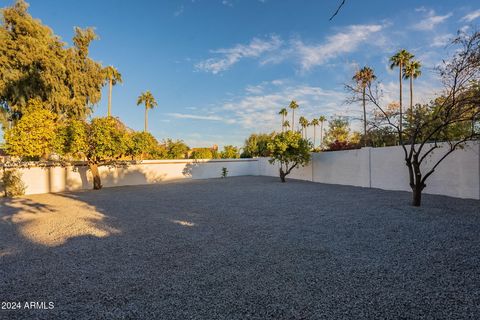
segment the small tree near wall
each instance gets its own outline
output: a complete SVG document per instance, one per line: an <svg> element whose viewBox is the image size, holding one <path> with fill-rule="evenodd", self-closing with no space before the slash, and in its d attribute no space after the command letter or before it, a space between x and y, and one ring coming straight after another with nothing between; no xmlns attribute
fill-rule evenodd
<svg viewBox="0 0 480 320"><path fill-rule="evenodd" d="M295 168L302 167L308 164L311 158L310 151L313 146L308 140L302 138L301 134L299 132L287 131L282 133L275 135L268 144L268 148L271 153L271 159L268 161L273 164L278 162L280 165L279 174L282 182L286 182L285 177Z"/></svg>

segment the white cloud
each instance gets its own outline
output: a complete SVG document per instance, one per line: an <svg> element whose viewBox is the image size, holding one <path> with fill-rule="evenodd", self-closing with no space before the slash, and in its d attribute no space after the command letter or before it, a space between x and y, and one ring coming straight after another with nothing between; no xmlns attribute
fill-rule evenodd
<svg viewBox="0 0 480 320"><path fill-rule="evenodd" d="M298 56L302 70L308 70L315 66L322 65L341 54L353 52L363 43L371 39L371 36L382 30L383 26L381 25L353 25L348 27L344 30L328 37L324 43L316 45L308 45L300 40L295 40L292 42L293 50Z"/></svg>
<svg viewBox="0 0 480 320"><path fill-rule="evenodd" d="M182 5L174 12L174 16L177 17L183 14L184 10L184 5Z"/></svg>
<svg viewBox="0 0 480 320"><path fill-rule="evenodd" d="M207 59L196 64L196 69L216 74L226 70L244 58L259 58L262 54L276 50L283 44L281 40L277 35L273 35L266 39L253 38L251 42L246 45L242 44L238 44L231 48L214 50L212 53L221 55L220 57Z"/></svg>
<svg viewBox="0 0 480 320"><path fill-rule="evenodd" d="M199 120L216 121L220 121L229 123L233 123L234 121L232 120L223 118L219 116L213 115L198 115L194 114L174 113L168 113L169 116L179 119L188 119Z"/></svg>
<svg viewBox="0 0 480 320"><path fill-rule="evenodd" d="M433 38L430 44L431 47L444 47L450 42L453 37L453 35L451 34L445 34L441 35L438 35Z"/></svg>
<svg viewBox="0 0 480 320"><path fill-rule="evenodd" d="M419 30L433 30L437 25L442 23L452 16L452 12L445 15L436 15L434 10L429 10L426 17L422 18L420 22L414 25L413 28Z"/></svg>
<svg viewBox="0 0 480 320"><path fill-rule="evenodd" d="M479 10L473 11L461 18L461 21L470 22L480 17L480 8Z"/></svg>

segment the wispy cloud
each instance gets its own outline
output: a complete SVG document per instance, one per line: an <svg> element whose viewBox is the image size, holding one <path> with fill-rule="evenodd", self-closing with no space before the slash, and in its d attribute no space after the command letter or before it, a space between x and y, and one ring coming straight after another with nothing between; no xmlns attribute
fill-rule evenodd
<svg viewBox="0 0 480 320"><path fill-rule="evenodd" d="M300 63L303 70L308 70L315 66L321 65L342 54L353 52L363 43L369 40L375 34L382 30L384 26L380 25L350 25L342 31L328 37L324 43L315 45L308 45L300 40L293 40L293 51L299 55Z"/></svg>
<svg viewBox="0 0 480 320"><path fill-rule="evenodd" d="M452 12L445 15L436 15L435 10L431 10L427 12L427 16L425 17L418 23L413 26L414 29L421 30L425 31L432 30L438 25L446 21L448 18L452 16ZM420 10L422 11L427 11L425 10Z"/></svg>
<svg viewBox="0 0 480 320"><path fill-rule="evenodd" d="M461 18L461 21L470 22L480 17L480 9L475 11L474 11L468 14Z"/></svg>
<svg viewBox="0 0 480 320"><path fill-rule="evenodd" d="M174 16L177 17L183 14L184 10L184 5L182 5L174 12Z"/></svg>
<svg viewBox="0 0 480 320"><path fill-rule="evenodd" d="M216 74L226 70L244 58L259 58L262 54L276 50L282 45L282 41L277 35L273 35L266 39L253 38L249 44L238 44L230 48L214 50L211 52L220 56L218 57L208 59L200 62L195 65L196 69Z"/></svg>
<svg viewBox="0 0 480 320"><path fill-rule="evenodd" d="M432 47L444 47L450 42L453 37L453 35L451 34L445 34L441 35L438 35L433 38L430 45Z"/></svg>

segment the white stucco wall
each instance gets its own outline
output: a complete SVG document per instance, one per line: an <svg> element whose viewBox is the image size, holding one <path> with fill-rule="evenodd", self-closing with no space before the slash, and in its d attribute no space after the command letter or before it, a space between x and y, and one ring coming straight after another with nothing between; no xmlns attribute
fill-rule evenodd
<svg viewBox="0 0 480 320"><path fill-rule="evenodd" d="M306 166L294 170L286 179L297 179L332 184L338 184L379 188L389 190L401 190L410 191L408 179L408 170L404 163L402 147L386 147L384 148L365 148L357 150L326 152L312 154L312 161ZM268 158L258 158L256 159L200 160L152 160L122 167L99 167L102 183L105 187L159 183L165 181L183 179L204 179L220 177L222 168L226 167L230 176L260 175L279 177L278 165L271 165ZM480 199L480 143L472 142L463 150L457 150L446 158L438 167L436 171L427 181L425 193L438 194L466 198ZM22 179L26 185L26 194L32 194L79 190L92 188L92 177L86 165L71 167L34 167L17 169L22 175ZM445 147L436 151L426 160L424 168L429 168L445 153Z"/></svg>
<svg viewBox="0 0 480 320"><path fill-rule="evenodd" d="M229 176L258 175L258 165L256 159L221 159L217 160L150 160L139 163L121 167L100 166L99 170L103 186L107 187L158 183L164 181L184 179L196 179L219 178L223 167L227 168ZM26 187L26 194L36 194L89 189L93 187L91 174L86 165L65 167L57 166L18 168Z"/></svg>
<svg viewBox="0 0 480 320"><path fill-rule="evenodd" d="M348 185L379 188L387 190L399 190L410 191L408 175L408 170L404 162L403 149L399 146L394 147L376 148L364 148L357 150L326 152L312 154L312 162L307 167L294 170L287 178L307 180L322 183ZM446 195L454 197L480 199L480 143L471 141L463 150L457 150L451 154L439 165L434 173L427 179L425 193ZM269 164L267 158L259 158L259 175L278 176L278 166ZM437 150L424 161L423 169L431 168L446 151L446 147Z"/></svg>

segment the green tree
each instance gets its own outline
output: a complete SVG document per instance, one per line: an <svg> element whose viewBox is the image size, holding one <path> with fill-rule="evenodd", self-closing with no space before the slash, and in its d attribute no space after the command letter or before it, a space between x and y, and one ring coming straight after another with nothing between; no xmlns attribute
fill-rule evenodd
<svg viewBox="0 0 480 320"><path fill-rule="evenodd" d="M147 132L148 128L148 110L158 105L154 97L151 93L150 91L145 91L147 92L143 92L138 98L137 101L137 105L139 105L144 104L145 108L145 116L144 131Z"/></svg>
<svg viewBox="0 0 480 320"><path fill-rule="evenodd" d="M257 134L253 133L244 141L243 151L241 155L242 158L263 157L267 157L271 154L268 149L268 144L272 138L273 134Z"/></svg>
<svg viewBox="0 0 480 320"><path fill-rule="evenodd" d="M286 108L282 108L279 113L282 117L282 131L283 133L285 126L284 128L285 119L286 115L287 117L288 112Z"/></svg>
<svg viewBox="0 0 480 320"><path fill-rule="evenodd" d="M191 157L193 159L212 159L213 157L212 149L208 148L197 148L192 152Z"/></svg>
<svg viewBox="0 0 480 320"><path fill-rule="evenodd" d="M405 49L401 49L394 55L390 59L390 64L391 62L390 68L393 69L398 66L399 70L399 119L400 117L399 124L399 129L402 133L403 119L403 106L402 101L403 95L402 84L403 72L404 66L410 62L410 60L414 58L414 55L410 53Z"/></svg>
<svg viewBox="0 0 480 320"><path fill-rule="evenodd" d="M158 142L153 135L147 132L134 132L129 135L131 140L127 151L127 155L131 156L132 158L136 159L140 158L140 160L144 160L145 158L150 159L155 158L159 153L159 147Z"/></svg>
<svg viewBox="0 0 480 320"><path fill-rule="evenodd" d="M316 141L316 127L320 124L319 119L318 119L314 118L316 119L311 120L310 125L313 126L314 131L313 136L313 145L315 149Z"/></svg>
<svg viewBox="0 0 480 320"><path fill-rule="evenodd" d="M286 119L283 123L283 127L288 128L290 128L290 122L287 120Z"/></svg>
<svg viewBox="0 0 480 320"><path fill-rule="evenodd" d="M305 117L301 116L299 119L299 123L301 128L302 136L302 137L306 139L307 137L307 129L309 122Z"/></svg>
<svg viewBox="0 0 480 320"><path fill-rule="evenodd" d="M86 148L84 153L89 165L93 178L93 186L95 190L102 188L101 179L98 168L100 166L108 164L113 164L128 153L129 141L125 125L118 120L112 117L106 117L104 118L96 118L92 119L91 123L86 125L86 142L85 140Z"/></svg>
<svg viewBox="0 0 480 320"><path fill-rule="evenodd" d="M57 116L52 112L43 108L42 103L38 100L30 100L28 107L24 109L29 112L21 118L13 128L9 129L5 132L5 142L7 151L11 155L36 160L40 158L46 158L55 149L58 126L56 122Z"/></svg>
<svg viewBox="0 0 480 320"><path fill-rule="evenodd" d="M350 127L349 122L346 118L342 117L336 117L331 119L328 124L329 126L326 133L324 140L327 145L331 144L337 141L340 142L348 142L350 134Z"/></svg>
<svg viewBox="0 0 480 320"><path fill-rule="evenodd" d="M310 152L312 145L308 140L302 138L301 134L299 132L287 131L282 133L275 135L268 144L269 151L271 152L271 159L268 161L273 164L277 162L280 166L279 172L281 181L286 182L285 177L295 168L307 165L309 162L311 157Z"/></svg>
<svg viewBox="0 0 480 320"><path fill-rule="evenodd" d="M116 68L112 66L107 66L109 67L104 68L103 72L104 72L105 79L108 83L109 87L108 103L108 107L107 116L111 116L112 115L111 111L112 97L112 87L116 85L118 83L122 83L122 79L121 75Z"/></svg>
<svg viewBox="0 0 480 320"><path fill-rule="evenodd" d="M367 66L357 71L353 78L353 79L357 84L360 88L362 92L363 114L363 118L364 132L363 136L364 140L364 146L367 146L367 127L366 104L366 99L365 95L367 86L370 86L372 82L376 79L373 69Z"/></svg>
<svg viewBox="0 0 480 320"><path fill-rule="evenodd" d="M185 159L187 156L188 152L190 148L181 140L177 140L167 139L164 143L166 147L167 151L167 158L170 159Z"/></svg>
<svg viewBox="0 0 480 320"><path fill-rule="evenodd" d="M412 121L413 107L413 80L417 78L421 75L421 65L419 61L413 60L415 61L410 61L404 66L403 75L404 79L409 79L410 89L410 102L409 117L409 121Z"/></svg>
<svg viewBox="0 0 480 320"><path fill-rule="evenodd" d="M2 9L2 23L0 23L0 106L9 113L8 117L15 120L21 117L28 105L28 100L37 99L43 102L43 107L65 117L84 119L92 110L93 105L99 102L103 83L102 66L88 57L88 50L90 43L97 37L92 29L84 29L76 28L73 40L74 46L67 49L60 38L54 34L52 30L30 15L28 11L28 4L22 0L17 0L13 6Z"/></svg>
<svg viewBox="0 0 480 320"><path fill-rule="evenodd" d="M292 124L291 122L292 128L290 129L294 130L295 120L295 110L299 108L299 106L295 100L292 100L289 105L289 107L292 111Z"/></svg>
<svg viewBox="0 0 480 320"><path fill-rule="evenodd" d="M234 159L239 158L240 154L239 156L238 148L234 146L230 145L226 145L225 147L224 145L224 149L221 153L221 158L226 159Z"/></svg>

